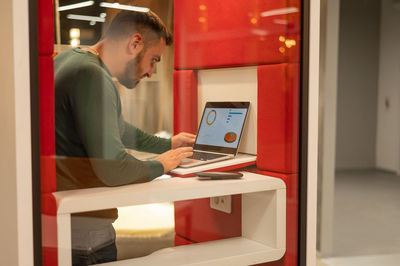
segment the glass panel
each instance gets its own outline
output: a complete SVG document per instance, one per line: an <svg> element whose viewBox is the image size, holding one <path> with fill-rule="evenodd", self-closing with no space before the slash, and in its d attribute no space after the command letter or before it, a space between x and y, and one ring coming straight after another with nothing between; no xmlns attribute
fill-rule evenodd
<svg viewBox="0 0 400 266"><path fill-rule="evenodd" d="M59 231L59 242L54 246L67 245L68 249L57 249L58 254L64 251L60 264L71 258L75 265L95 264L144 256L167 247L237 238L245 247L239 251L246 253L246 246L260 245L267 250L277 250L287 257L279 263L297 259L298 167L299 148L300 42L300 0L258 1L161 0L143 1L85 1L59 0L55 2L54 49L56 188L56 197L66 197L73 201L81 196L86 199L81 206L72 206L71 235ZM287 245L282 247L283 240L273 241L277 227L273 217L254 217L252 224L262 219L267 227L260 237L247 228L243 233L242 215L252 213L258 202L238 194L210 199L186 196L184 201L120 208L128 204L111 199L98 209L96 193L119 193L115 198L125 195L134 199L122 186L134 186L139 194L142 183L146 183L148 189L160 179L174 176L166 186L179 178L192 178L197 171L231 171L273 176L284 180L290 190L287 194ZM202 128L213 127L213 142L207 142L207 133L195 144L196 134L202 120ZM202 153L213 152L214 161L187 159L192 155L193 147ZM266 196L268 200L259 202L273 205L278 203L278 191L259 195L256 191L253 197ZM68 224L68 216L58 209L59 222ZM151 204L155 195L144 190L145 197ZM250 263L281 259L265 257ZM183 161L195 163L192 167L180 165ZM214 120L200 119L211 113ZM46 227L43 234L48 236L51 232ZM245 177L235 182L248 182ZM270 211L275 208L263 206ZM230 194L224 191L220 195Z"/></svg>
<svg viewBox="0 0 400 266"><path fill-rule="evenodd" d="M400 231L398 225L400 217L399 192L400 187L399 170L399 147L398 106L399 102L398 71L393 71L398 65L400 37L394 33L400 28L398 1L322 1L321 30L321 53L320 90L320 114L319 160L318 243L317 247L322 265L397 265L400 254ZM354 46L355 42L363 45Z"/></svg>

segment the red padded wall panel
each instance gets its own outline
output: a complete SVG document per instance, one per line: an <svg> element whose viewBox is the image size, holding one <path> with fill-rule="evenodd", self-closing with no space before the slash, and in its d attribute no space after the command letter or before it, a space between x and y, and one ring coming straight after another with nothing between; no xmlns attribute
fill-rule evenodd
<svg viewBox="0 0 400 266"><path fill-rule="evenodd" d="M287 33L285 41L285 47L287 59L287 62L297 63L300 62L300 51L301 21L301 12L300 14L301 6L301 0L288 0L288 7L292 8L296 8L299 12L292 12L287 15L287 23L288 21L287 29Z"/></svg>
<svg viewBox="0 0 400 266"><path fill-rule="evenodd" d="M257 1L237 0L233 1L197 0L174 0L174 29L175 69L184 69L214 68L232 66L256 65L282 62L286 60L286 50L281 48L284 44L281 39L286 37L288 24L287 19L287 0L261 0Z"/></svg>
<svg viewBox="0 0 400 266"><path fill-rule="evenodd" d="M192 244L196 242L193 242L176 234L175 235L174 242L174 246L179 246L183 245Z"/></svg>
<svg viewBox="0 0 400 266"><path fill-rule="evenodd" d="M54 17L53 0L38 0L38 47L40 55L52 55L53 51L54 43Z"/></svg>
<svg viewBox="0 0 400 266"><path fill-rule="evenodd" d="M54 17L53 0L38 0L38 41L39 63L39 85L40 117L40 132L41 166L41 191L42 195L41 199L42 207L42 252L43 256L42 261L43 266L54 266L58 264L57 251L57 218L56 220L57 206L56 201L51 192L56 191L55 143L55 129L54 98L54 73L52 56L54 43Z"/></svg>
<svg viewBox="0 0 400 266"><path fill-rule="evenodd" d="M41 177L42 193L53 192L56 190L55 161L54 154L55 156L55 128L54 105L54 82L53 59L49 56L39 56L39 84L40 92L39 90L40 104L40 136L41 158Z"/></svg>
<svg viewBox="0 0 400 266"><path fill-rule="evenodd" d="M209 198L175 202L175 233L195 242L203 242L233 237L241 236L241 195L234 195L232 198L232 213L230 214L224 213L210 208Z"/></svg>
<svg viewBox="0 0 400 266"><path fill-rule="evenodd" d="M181 132L187 132L191 133L196 134L198 125L197 119L198 115L197 81L197 77L196 73L192 70L188 70L186 71L175 71L173 75L174 97L174 134L177 134Z"/></svg>
<svg viewBox="0 0 400 266"><path fill-rule="evenodd" d="M58 261L57 254L57 221L56 217L57 211L57 205L56 201L54 197L51 193L44 193L41 198L42 206L42 242L43 266L56 266Z"/></svg>
<svg viewBox="0 0 400 266"><path fill-rule="evenodd" d="M257 151L257 167L261 169L271 171L283 173L298 173L299 131L299 64L278 64L274 65L258 66L258 119L257 138L258 144Z"/></svg>

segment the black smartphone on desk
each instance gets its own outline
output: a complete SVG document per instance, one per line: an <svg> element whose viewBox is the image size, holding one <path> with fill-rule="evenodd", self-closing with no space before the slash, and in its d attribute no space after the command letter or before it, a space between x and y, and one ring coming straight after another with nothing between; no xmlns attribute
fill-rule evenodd
<svg viewBox="0 0 400 266"><path fill-rule="evenodd" d="M243 175L242 173L224 172L196 172L198 173L193 173L201 180L215 180L234 179L240 179L244 176Z"/></svg>

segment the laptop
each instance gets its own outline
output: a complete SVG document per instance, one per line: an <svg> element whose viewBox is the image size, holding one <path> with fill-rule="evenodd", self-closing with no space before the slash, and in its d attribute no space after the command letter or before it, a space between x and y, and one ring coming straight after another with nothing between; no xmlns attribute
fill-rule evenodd
<svg viewBox="0 0 400 266"><path fill-rule="evenodd" d="M184 159L179 166L180 167L187 168L215 162L230 159L236 156L246 119L248 115L250 103L248 102L207 102L205 106L193 149L193 156Z"/></svg>

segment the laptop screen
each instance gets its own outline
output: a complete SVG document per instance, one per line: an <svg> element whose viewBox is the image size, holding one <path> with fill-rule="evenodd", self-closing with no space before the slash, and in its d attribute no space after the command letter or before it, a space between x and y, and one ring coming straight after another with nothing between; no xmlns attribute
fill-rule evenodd
<svg viewBox="0 0 400 266"><path fill-rule="evenodd" d="M195 149L207 150L212 151L226 153L236 153L239 143L245 122L248 110L248 102L223 102L219 103L215 102L208 102L205 107L195 143Z"/></svg>

